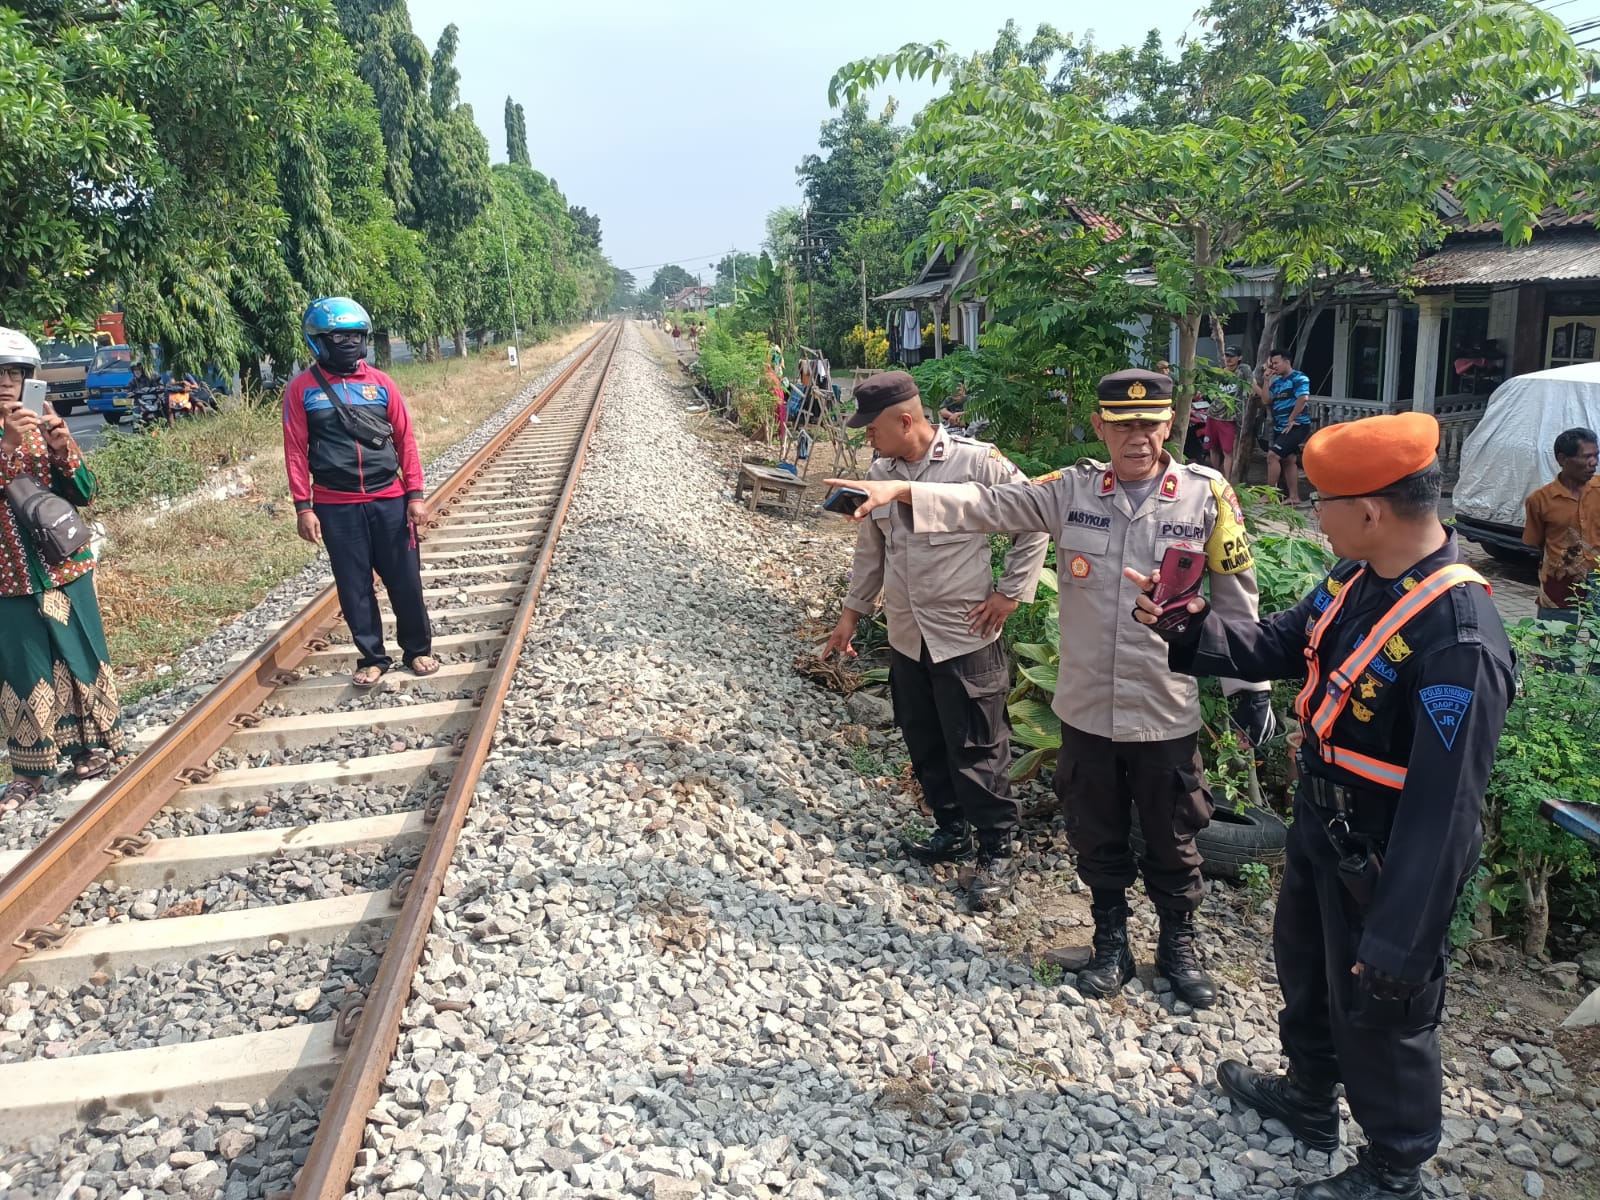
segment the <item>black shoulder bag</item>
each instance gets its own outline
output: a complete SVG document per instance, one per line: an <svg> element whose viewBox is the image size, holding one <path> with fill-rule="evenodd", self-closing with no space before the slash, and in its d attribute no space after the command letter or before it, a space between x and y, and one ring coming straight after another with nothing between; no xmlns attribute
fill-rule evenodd
<svg viewBox="0 0 1600 1200"><path fill-rule="evenodd" d="M399 472L399 454L394 444L393 429L386 415L381 416L364 408L354 408L347 403L342 395L331 386L318 367L313 365L310 371L321 388L328 396L340 423L348 434L361 445L375 451L381 451L388 448L393 470ZM390 469L388 462L380 460L385 469Z"/></svg>
<svg viewBox="0 0 1600 1200"><path fill-rule="evenodd" d="M89 525L71 502L41 486L31 476L22 475L4 487L4 495L13 510L18 523L27 533L41 557L50 565L62 565L89 544L91 537Z"/></svg>

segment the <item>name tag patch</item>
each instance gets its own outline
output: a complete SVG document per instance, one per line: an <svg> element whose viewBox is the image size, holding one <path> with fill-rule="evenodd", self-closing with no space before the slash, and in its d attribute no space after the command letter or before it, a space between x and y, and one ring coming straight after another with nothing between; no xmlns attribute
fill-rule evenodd
<svg viewBox="0 0 1600 1200"><path fill-rule="evenodd" d="M1070 510L1065 522L1069 526L1082 526L1095 529L1110 529L1110 518L1108 514L1096 513L1083 510Z"/></svg>
<svg viewBox="0 0 1600 1200"><path fill-rule="evenodd" d="M1473 690L1453 685L1435 685L1420 690L1419 699L1447 750L1453 749L1453 743L1466 715L1474 694Z"/></svg>

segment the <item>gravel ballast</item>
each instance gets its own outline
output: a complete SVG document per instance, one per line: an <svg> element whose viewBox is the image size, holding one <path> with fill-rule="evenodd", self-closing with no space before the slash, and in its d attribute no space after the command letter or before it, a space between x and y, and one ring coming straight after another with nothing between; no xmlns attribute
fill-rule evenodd
<svg viewBox="0 0 1600 1200"><path fill-rule="evenodd" d="M968 915L948 881L903 861L896 845L914 810L902 795L863 777L842 699L793 672L799 627L824 613L823 589L848 565L847 542L817 536L831 517L751 515L730 501L730 481L683 422L683 400L630 326L585 474L440 906L402 1034L358 1161L351 1194L363 1197L996 1197L1125 1200L1292 1196L1295 1184L1343 1168L1352 1152L1318 1155L1217 1093L1213 1066L1225 1056L1277 1068L1276 990L1265 932L1269 906L1223 892L1206 907L1203 946L1224 991L1216 1009L1191 1013L1150 976L1155 921L1142 894L1134 902L1140 981L1113 1002L1084 1002L1055 969L1016 952L1042 924L1081 944L1084 905L1059 836L1031 838L1018 902L992 914ZM1446 1144L1427 1182L1429 1195L1590 1195L1599 1094L1544 1040L1447 1049ZM87 1170L99 1196L130 1188L244 1200L283 1185L312 1128L293 1104L130 1130L86 1131L0 1156L0 1192L34 1200ZM135 1182L117 1156L132 1136L171 1142L160 1183ZM215 1139L225 1130L273 1144L230 1160ZM904 757L875 733L881 758Z"/></svg>

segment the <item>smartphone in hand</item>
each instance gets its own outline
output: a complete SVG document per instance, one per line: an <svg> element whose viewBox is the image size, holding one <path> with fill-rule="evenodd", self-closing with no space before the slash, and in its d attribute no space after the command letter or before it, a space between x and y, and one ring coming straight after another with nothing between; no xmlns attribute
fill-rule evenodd
<svg viewBox="0 0 1600 1200"><path fill-rule="evenodd" d="M868 499L866 492L851 488L839 488L828 496L823 503L824 510L842 515L853 516L862 503Z"/></svg>
<svg viewBox="0 0 1600 1200"><path fill-rule="evenodd" d="M21 405L43 419L48 395L48 385L46 381L38 379L29 379L24 382L21 397Z"/></svg>
<svg viewBox="0 0 1600 1200"><path fill-rule="evenodd" d="M1206 556L1202 550L1180 545L1171 547L1164 553L1159 569L1160 575L1151 599L1162 611L1155 624L1155 629L1179 633L1185 631L1192 615L1187 608L1189 601L1199 594L1206 570Z"/></svg>

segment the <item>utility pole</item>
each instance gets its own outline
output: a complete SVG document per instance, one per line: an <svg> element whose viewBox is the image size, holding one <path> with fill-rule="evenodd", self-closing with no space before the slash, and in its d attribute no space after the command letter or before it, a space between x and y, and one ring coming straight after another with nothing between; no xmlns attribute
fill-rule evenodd
<svg viewBox="0 0 1600 1200"><path fill-rule="evenodd" d="M866 365L866 342L868 330L867 286L866 263L863 253L861 274L862 288L862 321L863 339L862 346L863 366Z"/></svg>
<svg viewBox="0 0 1600 1200"><path fill-rule="evenodd" d="M509 254L504 221L503 212L498 203L496 205L502 239L503 254L507 278L508 297L513 328L513 347L515 352L517 372L520 378L522 372L520 357L520 333L518 325L514 287L509 258Z"/></svg>
<svg viewBox="0 0 1600 1200"><path fill-rule="evenodd" d="M807 292L808 337L813 349L816 343L814 326L812 266L812 241L809 220L809 204L803 212L804 223L803 230L803 240L806 258Z"/></svg>

